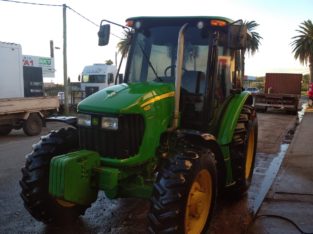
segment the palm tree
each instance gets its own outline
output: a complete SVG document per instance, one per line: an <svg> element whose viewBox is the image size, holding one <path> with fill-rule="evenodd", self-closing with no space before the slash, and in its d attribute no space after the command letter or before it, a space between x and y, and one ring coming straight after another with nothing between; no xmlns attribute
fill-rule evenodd
<svg viewBox="0 0 313 234"><path fill-rule="evenodd" d="M244 24L247 28L247 29L251 34L251 36L248 36L247 41L247 47L241 52L243 52L242 61L242 68L243 74L244 76L245 66L245 62L244 64L245 58L245 53L248 52L248 54L254 55L258 50L259 48L261 38L262 39L263 39L259 34L259 33L254 30L260 25L254 21L244 21L243 26Z"/></svg>
<svg viewBox="0 0 313 234"><path fill-rule="evenodd" d="M299 59L300 62L305 65L305 64L309 63L310 73L310 80L312 84L313 82L313 25L311 20L307 20L307 21L302 22L300 26L298 27L301 29L296 30L299 34L299 35L292 37L293 41L291 45L293 46L293 51L295 59Z"/></svg>
<svg viewBox="0 0 313 234"><path fill-rule="evenodd" d="M126 57L129 51L130 46L131 44L132 32L129 30L125 30L124 33L124 35L118 43L117 46L119 54L120 52L122 56L123 57L121 57L117 72L115 80L115 85L117 82L117 78L119 74L124 57Z"/></svg>
<svg viewBox="0 0 313 234"><path fill-rule="evenodd" d="M251 37L248 37L247 42L247 47L246 51L252 55L254 55L256 51L258 51L260 43L260 40L263 39L259 34L259 33L254 30L260 25L254 21L246 21L245 20L244 25L246 25L248 30L251 34Z"/></svg>
<svg viewBox="0 0 313 234"><path fill-rule="evenodd" d="M127 56L131 43L131 38L132 36L131 31L124 31L124 33L123 38L119 41L117 45L118 49L118 52L121 53L122 57Z"/></svg>

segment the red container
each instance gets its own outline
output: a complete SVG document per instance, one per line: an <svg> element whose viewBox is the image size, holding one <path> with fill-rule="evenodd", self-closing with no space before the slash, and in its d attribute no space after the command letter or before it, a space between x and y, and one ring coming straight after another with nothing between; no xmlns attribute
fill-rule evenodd
<svg viewBox="0 0 313 234"><path fill-rule="evenodd" d="M300 95L301 93L301 88L302 74L282 73L266 73L265 88L265 93L284 94L291 94Z"/></svg>

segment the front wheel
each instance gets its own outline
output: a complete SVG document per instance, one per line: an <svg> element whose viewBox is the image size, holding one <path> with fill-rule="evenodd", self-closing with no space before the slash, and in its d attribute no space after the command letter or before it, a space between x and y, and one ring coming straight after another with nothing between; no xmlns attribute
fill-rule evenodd
<svg viewBox="0 0 313 234"><path fill-rule="evenodd" d="M20 194L24 202L24 206L34 218L45 223L57 223L61 224L75 220L79 215L83 214L87 207L75 204L58 199L53 198L49 193L49 170L50 162L53 157L73 151L78 148L78 137L77 130L72 128L62 129L52 132L46 136L41 138L40 142L33 146L33 151L25 157L27 157L25 166L22 170L23 177L20 181L20 185L22 189Z"/></svg>
<svg viewBox="0 0 313 234"><path fill-rule="evenodd" d="M217 190L217 174L214 159L214 153L209 149L189 149L181 152L167 162L164 167L159 173L154 187L154 191L151 200L151 209L149 215L149 231L152 233L182 233L197 234L204 233L207 229L212 216L216 200Z"/></svg>

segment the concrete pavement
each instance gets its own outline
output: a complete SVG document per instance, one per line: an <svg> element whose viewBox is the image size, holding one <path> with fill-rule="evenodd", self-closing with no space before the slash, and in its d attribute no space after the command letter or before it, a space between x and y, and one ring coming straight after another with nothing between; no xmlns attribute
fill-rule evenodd
<svg viewBox="0 0 313 234"><path fill-rule="evenodd" d="M296 131L277 176L266 197L255 217L253 222L248 229L246 233L253 234L295 234L299 233L308 234L313 234L313 109L307 108L302 120Z"/></svg>

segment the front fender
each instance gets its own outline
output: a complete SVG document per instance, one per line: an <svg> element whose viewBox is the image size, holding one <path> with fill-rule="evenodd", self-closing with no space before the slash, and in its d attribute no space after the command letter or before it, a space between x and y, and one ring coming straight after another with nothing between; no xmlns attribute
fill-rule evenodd
<svg viewBox="0 0 313 234"><path fill-rule="evenodd" d="M229 179L228 178L229 173L228 162L225 161L220 147L216 139L213 135L209 133L205 133L197 131L189 130L179 130L179 135L185 139L189 142L195 145L199 146L199 145L205 148L208 148L213 151L214 155L214 160L216 164L218 176L218 188L220 192L222 191L226 183Z"/></svg>

